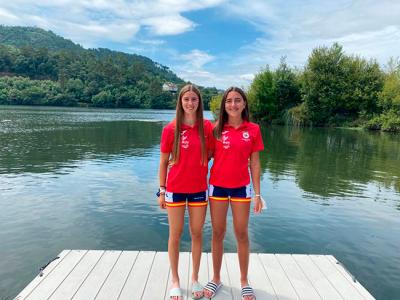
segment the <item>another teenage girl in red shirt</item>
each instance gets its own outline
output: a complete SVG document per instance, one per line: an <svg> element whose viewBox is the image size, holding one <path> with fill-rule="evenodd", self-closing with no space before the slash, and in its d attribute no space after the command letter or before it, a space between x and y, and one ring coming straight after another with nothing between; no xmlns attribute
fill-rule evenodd
<svg viewBox="0 0 400 300"><path fill-rule="evenodd" d="M169 234L168 249L172 279L172 286L170 290L170 299L177 300L183 299L179 281L178 268L180 239L183 231L185 210L187 204L189 213L189 223L192 240L192 259L193 263L192 282L192 299L199 299L203 297L203 288L198 281L198 275L202 250L202 233L207 207L207 192L208 152L207 147L212 141L212 125L210 121L203 119L203 104L199 90L194 85L186 85L181 89L176 106L176 118L164 127L161 138L161 149L159 175L159 204L162 209L168 209Z"/></svg>
<svg viewBox="0 0 400 300"><path fill-rule="evenodd" d="M226 220L229 203L232 211L234 230L237 242L237 247L241 277L242 299L249 300L255 299L254 293L248 282L249 249L248 226L251 198L249 167L250 158L250 170L255 196L254 212L259 213L262 207L260 195L260 168L259 151L264 149L259 126L249 121L249 115L248 102L245 94L240 88L232 87L224 92L221 104L219 118L214 129L215 145L213 165L211 171L209 192L212 226L212 246L213 268L213 278L204 288L204 296L211 299L222 285L220 275L223 252L223 242L226 230Z"/></svg>

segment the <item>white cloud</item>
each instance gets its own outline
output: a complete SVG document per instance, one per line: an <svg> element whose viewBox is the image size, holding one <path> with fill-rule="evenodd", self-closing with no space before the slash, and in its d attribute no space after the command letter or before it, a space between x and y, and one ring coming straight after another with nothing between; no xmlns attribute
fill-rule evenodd
<svg viewBox="0 0 400 300"><path fill-rule="evenodd" d="M3 23L4 22L17 22L21 20L17 17L17 16L13 14L9 11L0 7L0 17Z"/></svg>
<svg viewBox="0 0 400 300"><path fill-rule="evenodd" d="M0 4L0 11L1 23L7 25L19 25L36 26L51 30L65 37L73 40L85 46L92 46L101 42L114 41L124 43L129 43L143 27L147 27L151 34L159 36L180 34L193 29L196 25L181 14L189 11L213 7L223 2L223 0L205 0L199 1L179 0L158 0L148 1L136 0L132 1L126 0L116 0L112 1L104 0L60 0L56 1L44 0L12 0Z"/></svg>
<svg viewBox="0 0 400 300"><path fill-rule="evenodd" d="M195 49L187 53L181 54L174 52L170 52L176 62L170 68L182 78L187 81L190 81L199 85L224 89L230 86L234 85L245 88L249 86L254 76L253 74L239 73L232 72L228 73L229 69L223 67L219 67L221 63L216 57L198 49ZM214 64L214 62L219 70L207 70L210 63Z"/></svg>
<svg viewBox="0 0 400 300"><path fill-rule="evenodd" d="M375 1L371 0L358 1L342 0L328 2L287 0L284 6L281 1L274 0L270 1L255 0L251 1L238 0L224 4L223 9L227 15L231 17L235 16L253 25L262 35L248 45L242 47L235 55L234 62L224 75L228 78L230 73L245 74L253 74L258 72L267 65L274 67L278 65L281 57L286 55L288 64L295 66L304 66L313 48L324 45L330 46L335 42L339 42L343 46L345 53L358 55L367 58L376 58L383 66L391 56L397 57L400 46L400 2L392 0ZM246 85L245 79L251 78L240 74L235 82Z"/></svg>
<svg viewBox="0 0 400 300"><path fill-rule="evenodd" d="M160 16L144 19L141 24L149 26L153 34L158 35L173 35L180 34L193 29L195 26L195 24L189 20L179 15L169 15L165 16Z"/></svg>
<svg viewBox="0 0 400 300"><path fill-rule="evenodd" d="M165 41L164 40L152 39L147 40L145 39L139 39L138 42L142 44L149 45L153 45L155 46L165 44Z"/></svg>
<svg viewBox="0 0 400 300"><path fill-rule="evenodd" d="M0 5L0 18L2 24L38 26L55 32L87 47L97 47L108 42L127 43L127 49L135 49L145 56L150 56L156 60L164 55L165 59L159 62L170 66L182 78L201 84L223 88L233 85L248 86L255 74L268 64L272 67L276 67L281 57L286 55L289 65L300 66L304 65L313 48L323 45L329 46L334 42L339 42L347 53L377 59L383 66L391 56L395 57L399 56L400 42L400 1L394 0L346 0L326 1L312 0L308 1L288 0L284 2L276 0L198 0L155 0L151 1L137 0L35 0L2 1ZM187 12L216 7L229 27L229 20L240 20L252 25L260 37L235 50L235 45L229 45L231 51L217 55L209 51L204 51L208 46L206 39L203 48L193 49L181 54L179 49L172 49L168 42L172 35L178 35L199 28L208 19L194 22L187 17Z"/></svg>
<svg viewBox="0 0 400 300"><path fill-rule="evenodd" d="M180 59L181 59L186 62L185 67L186 68L191 69L198 70L202 69L204 65L214 60L215 58L214 56L210 55L203 51L196 49L195 49L190 52L185 54L180 54Z"/></svg>

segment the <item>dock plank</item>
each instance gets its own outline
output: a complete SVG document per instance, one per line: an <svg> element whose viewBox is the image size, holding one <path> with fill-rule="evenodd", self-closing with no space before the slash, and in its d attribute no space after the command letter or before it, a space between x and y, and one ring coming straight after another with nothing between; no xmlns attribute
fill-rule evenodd
<svg viewBox="0 0 400 300"><path fill-rule="evenodd" d="M279 262L274 254L259 254L260 258L266 271L278 298L279 299L299 299L299 298L291 283L287 277Z"/></svg>
<svg viewBox="0 0 400 300"><path fill-rule="evenodd" d="M24 299L31 300L37 300L48 299L56 290L59 286L65 279L68 275L75 267L88 251L86 250L74 250L69 253L46 278L46 280L43 280L32 292L29 296Z"/></svg>
<svg viewBox="0 0 400 300"><path fill-rule="evenodd" d="M295 290L299 298L303 300L317 300L321 299L321 298L311 283L299 267L290 254L276 254L275 257L277 258L285 273Z"/></svg>
<svg viewBox="0 0 400 300"><path fill-rule="evenodd" d="M118 300L124 300L141 299L146 285L148 275L151 269L155 256L155 252L147 251L141 251L138 255L137 259L128 277L121 293Z"/></svg>
<svg viewBox="0 0 400 300"><path fill-rule="evenodd" d="M117 261L122 252L123 251L105 251L105 252L96 265L92 271L75 294L72 299L75 300L95 300L96 296L106 280Z"/></svg>
<svg viewBox="0 0 400 300"><path fill-rule="evenodd" d="M144 294L142 295L142 299L164 300L167 293L167 288L169 288L168 277L169 279L169 274L170 270L169 265L168 252L157 252L155 256L153 264L149 274Z"/></svg>
<svg viewBox="0 0 400 300"><path fill-rule="evenodd" d="M232 298L234 300L241 300L241 287L240 276L241 276L237 253L225 253L224 255L226 262L231 286Z"/></svg>
<svg viewBox="0 0 400 300"><path fill-rule="evenodd" d="M70 273L51 296L50 296L49 300L67 299L71 299L78 290L88 276L99 260L104 253L104 251L96 250L89 250L79 263Z"/></svg>
<svg viewBox="0 0 400 300"><path fill-rule="evenodd" d="M337 270L325 256L321 255L314 255L310 257L313 261L319 268L322 272L344 299L359 300L364 299L359 293L355 287Z"/></svg>
<svg viewBox="0 0 400 300"><path fill-rule="evenodd" d="M59 257L55 259L39 274L25 287L23 291L22 291L16 296L14 300L19 300L26 299L33 291L42 281L46 280L47 277L58 265L70 252L71 254L71 250L64 250L56 257Z"/></svg>
<svg viewBox="0 0 400 300"><path fill-rule="evenodd" d="M36 276L13 300L34 300L38 299L59 300L134 300L144 299L161 300L168 299L168 293L170 286L170 266L167 252L141 251L68 250L64 250L59 254L59 258L51 262L43 271L41 276ZM329 300L349 299L353 300L362 299L375 299L332 255L260 254L251 253L249 263L249 283L254 289L258 300L324 299ZM237 253L224 253L221 269L221 279L223 286L217 294L214 300L240 300L240 271ZM179 272L184 299L191 299L191 277L192 269L191 252L180 252ZM204 284L213 277L212 253L202 253L201 264L199 274L199 282Z"/></svg>
<svg viewBox="0 0 400 300"><path fill-rule="evenodd" d="M134 264L136 259L139 252L137 251L122 251L122 252L113 268L101 288L95 299L98 300L103 300L118 299L123 287Z"/></svg>
<svg viewBox="0 0 400 300"><path fill-rule="evenodd" d="M338 270L346 279L352 283L352 284L364 298L369 300L374 298L361 284L361 283L356 280L355 277L350 274L339 261L337 261L335 257L331 255L327 255L326 257Z"/></svg>
<svg viewBox="0 0 400 300"><path fill-rule="evenodd" d="M311 259L309 255L303 255L293 255L293 257L296 262L302 270L305 275L310 281L322 299L330 300L334 300L343 299L343 298L337 291L334 287L321 271L315 264Z"/></svg>
<svg viewBox="0 0 400 300"><path fill-rule="evenodd" d="M260 254L250 253L249 274L249 281L255 292L257 299L272 300L279 300L274 290L271 282L264 268L259 256Z"/></svg>

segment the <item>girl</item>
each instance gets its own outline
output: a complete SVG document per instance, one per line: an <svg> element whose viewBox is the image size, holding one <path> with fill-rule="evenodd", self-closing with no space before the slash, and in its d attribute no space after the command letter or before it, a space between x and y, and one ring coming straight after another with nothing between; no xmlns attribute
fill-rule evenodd
<svg viewBox="0 0 400 300"><path fill-rule="evenodd" d="M172 286L170 290L170 299L177 300L183 299L179 281L178 268L180 239L183 231L185 210L187 202L189 214L189 223L192 242L192 259L193 263L192 282L192 299L199 299L203 297L203 288L198 281L198 277L202 248L202 230L207 208L207 193L208 152L207 148L212 137L212 125L210 121L203 119L203 104L199 90L194 86L190 84L181 88L176 107L176 118L164 127L161 138L161 147L159 174L159 204L162 209L167 209L168 214L169 230L168 250L172 277Z"/></svg>
<svg viewBox="0 0 400 300"><path fill-rule="evenodd" d="M222 285L220 278L220 274L223 252L223 242L226 229L226 220L229 203L232 211L234 230L237 242L237 248L241 277L242 299L249 300L255 299L254 293L248 282L249 247L248 230L248 224L251 198L250 179L248 168L250 159L250 170L255 196L254 212L259 213L262 207L260 196L260 170L259 151L264 149L259 126L249 121L249 115L248 102L245 94L240 88L232 87L225 91L221 103L219 118L213 131L215 139L214 161L211 172L209 192L212 226L213 279L204 287L204 295L208 298L214 297L217 291Z"/></svg>

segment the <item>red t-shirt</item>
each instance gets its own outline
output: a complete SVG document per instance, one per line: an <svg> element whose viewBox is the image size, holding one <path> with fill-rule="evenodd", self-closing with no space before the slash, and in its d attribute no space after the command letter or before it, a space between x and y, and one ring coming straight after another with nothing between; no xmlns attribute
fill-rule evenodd
<svg viewBox="0 0 400 300"><path fill-rule="evenodd" d="M169 192L182 193L195 193L207 190L207 182L208 164L201 165L201 147L198 129L198 124L192 127L184 124L183 123L181 128L180 151L180 155L178 163L171 166L168 172L167 179L166 188ZM173 149L175 122L175 120L164 126L161 137L161 152L166 153L172 153ZM206 151L211 148L212 136L212 125L210 121L204 119L204 131L206 146Z"/></svg>
<svg viewBox="0 0 400 300"><path fill-rule="evenodd" d="M250 156L253 152L262 151L264 147L259 126L254 123L245 121L236 129L231 126L226 124L223 129L221 139L219 140L214 139L215 146L214 153L214 161L211 169L210 184L217 186L228 188L235 188L245 186L249 184L250 180L248 164Z"/></svg>

